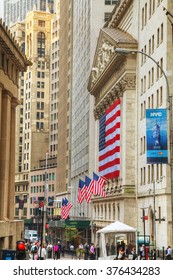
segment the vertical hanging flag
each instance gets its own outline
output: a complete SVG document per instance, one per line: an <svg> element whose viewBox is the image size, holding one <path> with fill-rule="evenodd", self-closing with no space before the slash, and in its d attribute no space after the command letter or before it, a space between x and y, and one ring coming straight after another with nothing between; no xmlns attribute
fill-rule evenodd
<svg viewBox="0 0 173 280"><path fill-rule="evenodd" d="M85 183L86 187L85 198L87 202L90 202L93 192L94 183L93 180L92 180L87 176L85 176Z"/></svg>
<svg viewBox="0 0 173 280"><path fill-rule="evenodd" d="M104 185L106 180L102 177L100 177L96 174L93 172L93 176L94 184L93 194L103 196L101 197L106 197L106 194L103 189Z"/></svg>
<svg viewBox="0 0 173 280"><path fill-rule="evenodd" d="M61 215L62 220L63 219L67 219L69 215L69 212L72 207L72 205L68 200L67 198L63 198L62 200Z"/></svg>
<svg viewBox="0 0 173 280"><path fill-rule="evenodd" d="M120 176L120 99L118 99L111 105L101 117L100 119L99 136L99 175L104 177L108 179L116 178Z"/></svg>
<svg viewBox="0 0 173 280"><path fill-rule="evenodd" d="M85 182L83 182L80 178L79 180L78 192L77 197L77 202L81 204L84 200L85 198L85 193L86 189Z"/></svg>
<svg viewBox="0 0 173 280"><path fill-rule="evenodd" d="M168 162L168 146L167 125L167 109L146 109L146 133L147 153L146 151L147 159L147 164L167 164Z"/></svg>

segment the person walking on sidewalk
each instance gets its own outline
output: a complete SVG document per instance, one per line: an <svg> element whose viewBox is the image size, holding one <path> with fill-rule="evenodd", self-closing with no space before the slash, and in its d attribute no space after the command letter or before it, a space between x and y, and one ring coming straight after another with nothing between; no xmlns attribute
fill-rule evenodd
<svg viewBox="0 0 173 280"><path fill-rule="evenodd" d="M90 252L90 260L95 260L95 250L94 243L91 243Z"/></svg>
<svg viewBox="0 0 173 280"><path fill-rule="evenodd" d="M53 245L49 242L48 243L47 247L48 259L52 258Z"/></svg>
<svg viewBox="0 0 173 280"><path fill-rule="evenodd" d="M38 252L38 256L39 260L46 260L46 250L44 244L43 244L39 247Z"/></svg>
<svg viewBox="0 0 173 280"><path fill-rule="evenodd" d="M78 248L79 250L79 260L82 258L83 254L83 245L84 244L80 243Z"/></svg>
<svg viewBox="0 0 173 280"><path fill-rule="evenodd" d="M57 260L58 258L58 252L59 248L57 244L58 243L55 243L53 249L54 256L54 260Z"/></svg>
<svg viewBox="0 0 173 280"><path fill-rule="evenodd" d="M83 245L84 255L84 260L88 260L89 250L89 246L88 242L85 242L84 247Z"/></svg>
<svg viewBox="0 0 173 280"><path fill-rule="evenodd" d="M166 252L166 258L164 259L168 260L171 260L172 251L171 246L168 246Z"/></svg>
<svg viewBox="0 0 173 280"><path fill-rule="evenodd" d="M70 249L71 257L73 260L74 254L74 245L72 244L70 244Z"/></svg>

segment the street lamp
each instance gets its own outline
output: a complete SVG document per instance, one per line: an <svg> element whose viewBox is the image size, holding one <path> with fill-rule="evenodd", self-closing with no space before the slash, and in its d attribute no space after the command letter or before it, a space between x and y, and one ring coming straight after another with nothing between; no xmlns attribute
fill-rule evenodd
<svg viewBox="0 0 173 280"><path fill-rule="evenodd" d="M46 154L46 162L45 177L45 184L44 199L44 205L42 209L42 232L41 245L44 241L45 243L46 227L46 223L47 211L48 195L48 178L47 167L48 163L47 165L48 159L48 151Z"/></svg>
<svg viewBox="0 0 173 280"><path fill-rule="evenodd" d="M172 244L173 242L173 132L172 113L172 95L170 95L169 84L167 76L162 67L160 66L158 62L149 55L139 50L126 49L120 48L115 48L115 53L123 54L125 55L138 53L143 55L147 57L153 61L161 71L163 74L166 82L167 92L167 101L169 104L169 108L168 106L169 112L169 129L170 147L170 164L171 182L171 207L172 225ZM153 184L153 188L155 188L155 184L154 186ZM153 190L155 193L155 189ZM154 207L155 209L155 206ZM155 213L154 214L155 216Z"/></svg>

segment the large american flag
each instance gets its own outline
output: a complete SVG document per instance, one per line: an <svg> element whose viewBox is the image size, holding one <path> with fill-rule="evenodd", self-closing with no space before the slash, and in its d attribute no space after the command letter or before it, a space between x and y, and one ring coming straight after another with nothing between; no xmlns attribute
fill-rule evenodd
<svg viewBox="0 0 173 280"><path fill-rule="evenodd" d="M68 200L67 198L63 198L62 200L61 213L61 218L63 219L67 219L69 215L69 212L72 207L72 205Z"/></svg>
<svg viewBox="0 0 173 280"><path fill-rule="evenodd" d="M109 179L116 178L120 176L120 99L118 99L111 105L101 117L100 119L99 136L99 175L107 179Z"/></svg>

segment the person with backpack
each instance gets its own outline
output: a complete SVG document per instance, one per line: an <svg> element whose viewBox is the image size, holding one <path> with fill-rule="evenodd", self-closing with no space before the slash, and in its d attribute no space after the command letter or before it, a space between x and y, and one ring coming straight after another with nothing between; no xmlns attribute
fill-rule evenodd
<svg viewBox="0 0 173 280"><path fill-rule="evenodd" d="M35 260L35 256L38 252L38 248L37 243L33 243L31 247L31 251L32 259Z"/></svg>
<svg viewBox="0 0 173 280"><path fill-rule="evenodd" d="M57 244L58 243L55 243L53 249L54 256L54 260L57 260L58 258L58 252L59 248Z"/></svg>

